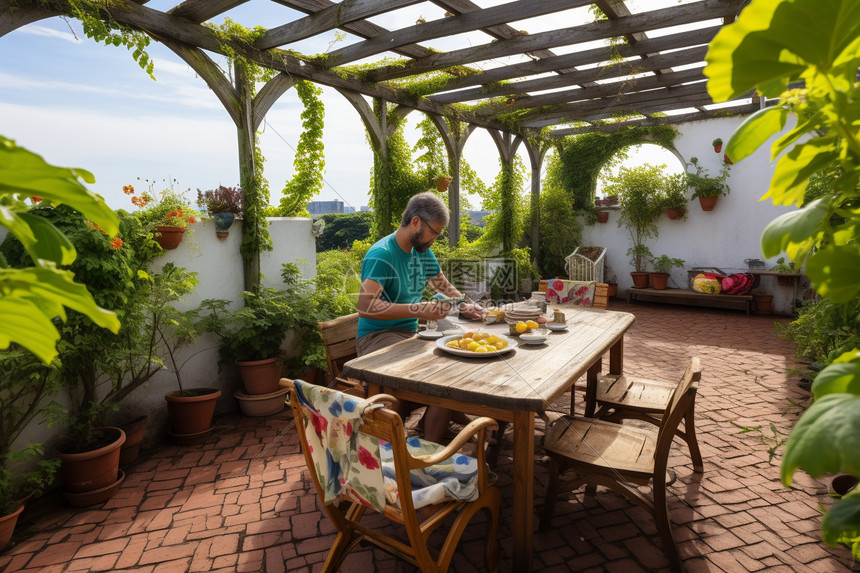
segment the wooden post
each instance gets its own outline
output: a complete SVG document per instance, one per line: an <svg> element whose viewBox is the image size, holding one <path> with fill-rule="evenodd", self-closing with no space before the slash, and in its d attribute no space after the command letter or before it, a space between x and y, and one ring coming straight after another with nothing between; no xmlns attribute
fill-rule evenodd
<svg viewBox="0 0 860 573"><path fill-rule="evenodd" d="M237 127L240 181L245 195L243 199L243 210L247 208L247 201L250 194L259 193L254 157L256 138L256 133L254 127L252 93L249 79L240 65L234 64L235 87L239 95L241 122ZM260 257L259 250L252 253L243 253L243 267L244 289L248 291L256 290L260 281ZM252 220L255 224L243 224L243 242L250 240L255 242L260 232L260 213L256 213Z"/></svg>
<svg viewBox="0 0 860 573"><path fill-rule="evenodd" d="M540 200L542 163L544 159L548 146L536 141L527 139L524 143L530 160L531 174L531 193L530 197L531 229L530 231L532 262L537 266L540 256Z"/></svg>

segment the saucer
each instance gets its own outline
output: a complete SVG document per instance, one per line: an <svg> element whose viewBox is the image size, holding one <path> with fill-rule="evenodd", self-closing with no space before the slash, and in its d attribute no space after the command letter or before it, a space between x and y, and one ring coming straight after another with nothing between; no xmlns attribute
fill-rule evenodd
<svg viewBox="0 0 860 573"><path fill-rule="evenodd" d="M551 331L565 331L569 326L565 323L560 323L548 322L545 326Z"/></svg>
<svg viewBox="0 0 860 573"><path fill-rule="evenodd" d="M536 345L539 344L543 344L549 336L535 333L524 333L519 336L519 338L523 343Z"/></svg>
<svg viewBox="0 0 860 573"><path fill-rule="evenodd" d="M428 331L420 331L417 333L419 337L424 339L433 340L438 339L444 336L443 332L436 330L432 331Z"/></svg>

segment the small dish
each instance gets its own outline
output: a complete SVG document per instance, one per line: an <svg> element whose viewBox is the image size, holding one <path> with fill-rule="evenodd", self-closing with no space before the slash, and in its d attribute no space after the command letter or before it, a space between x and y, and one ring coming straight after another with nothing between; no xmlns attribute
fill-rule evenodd
<svg viewBox="0 0 860 573"><path fill-rule="evenodd" d="M551 331L562 331L566 330L569 326L565 323L561 323L549 322L545 326Z"/></svg>
<svg viewBox="0 0 860 573"><path fill-rule="evenodd" d="M429 331L425 330L417 333L420 338L431 340L439 339L445 335L443 332L436 330Z"/></svg>
<svg viewBox="0 0 860 573"><path fill-rule="evenodd" d="M544 343L549 336L536 333L524 333L519 336L519 339L526 344L531 344L535 345Z"/></svg>
<svg viewBox="0 0 860 573"><path fill-rule="evenodd" d="M463 329L459 328L450 328L452 329L447 329L441 332L443 336L457 335L461 335L464 333Z"/></svg>

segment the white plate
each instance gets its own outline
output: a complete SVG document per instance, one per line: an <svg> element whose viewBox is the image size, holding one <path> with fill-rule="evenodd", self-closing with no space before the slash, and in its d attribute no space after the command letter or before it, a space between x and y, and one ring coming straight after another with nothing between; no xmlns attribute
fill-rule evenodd
<svg viewBox="0 0 860 573"><path fill-rule="evenodd" d="M567 329L568 325L565 323L557 323L549 322L545 324L547 328L552 331L562 331Z"/></svg>
<svg viewBox="0 0 860 573"><path fill-rule="evenodd" d="M485 353L478 353L467 350L445 346L448 341L461 338L462 335L457 334L444 337L436 341L436 345L442 350L448 353L456 355L475 358L492 357L513 351L517 345L517 341L502 335L495 335L499 338L508 341L508 346L502 350L489 351Z"/></svg>
<svg viewBox="0 0 860 573"><path fill-rule="evenodd" d="M419 331L418 334L419 337L424 339L433 340L438 339L444 336L443 332L437 330L433 331L428 331Z"/></svg>
<svg viewBox="0 0 860 573"><path fill-rule="evenodd" d="M519 340L526 344L536 345L542 344L547 341L548 335L535 334L524 333L519 336Z"/></svg>

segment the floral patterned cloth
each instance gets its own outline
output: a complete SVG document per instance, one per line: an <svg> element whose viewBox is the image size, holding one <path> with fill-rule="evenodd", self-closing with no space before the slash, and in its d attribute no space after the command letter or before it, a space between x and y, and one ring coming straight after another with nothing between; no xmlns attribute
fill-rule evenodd
<svg viewBox="0 0 860 573"><path fill-rule="evenodd" d="M596 282L592 281L574 281L558 279L553 279L549 281L546 293L546 299L547 303L554 304L568 303L577 304L586 307L592 307Z"/></svg>
<svg viewBox="0 0 860 573"><path fill-rule="evenodd" d="M399 508L400 504L391 444L360 432L361 417L369 406L367 401L327 388L295 380L297 399L310 411L310 416L305 418L305 432L317 475L325 493L323 502L327 505L344 497L383 512L387 502ZM420 470L414 470L410 473L414 508L418 508L441 502L445 497L471 501L478 498L477 477L477 459L460 454L456 454L442 462ZM408 450L414 456L434 454L445 447L435 443L412 437L406 440Z"/></svg>

